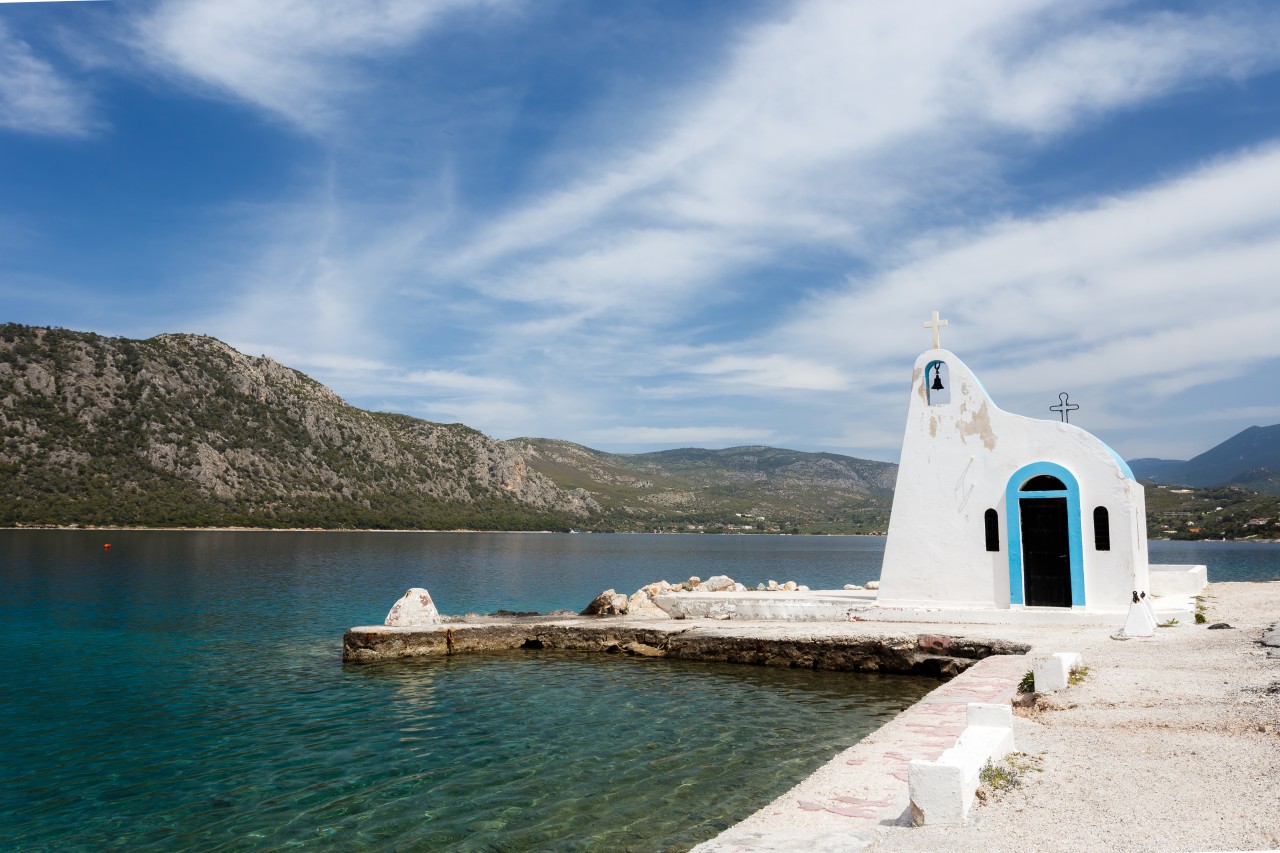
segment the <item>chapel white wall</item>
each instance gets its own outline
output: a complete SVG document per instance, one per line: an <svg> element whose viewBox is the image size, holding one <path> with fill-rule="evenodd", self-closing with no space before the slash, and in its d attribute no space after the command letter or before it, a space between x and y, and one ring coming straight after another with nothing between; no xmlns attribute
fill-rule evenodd
<svg viewBox="0 0 1280 853"><path fill-rule="evenodd" d="M1126 610L1132 589L1145 590L1148 584L1144 500L1141 486L1126 476L1110 450L1094 436L1070 424L1022 417L997 408L965 363L949 351L938 349L921 354L913 370L911 397L881 579L881 604L1008 607L1010 603L1009 553L1010 537L1019 535L1018 525L1008 518L1005 489L1012 475L1030 462L1052 462L1069 470L1077 481L1080 500L1080 543L1084 572L1086 609ZM943 360L950 375L951 402L929 406L927 364ZM1111 551L1095 550L1092 508L1105 505L1110 517ZM991 507L1000 514L1000 551L986 551L985 512Z"/></svg>

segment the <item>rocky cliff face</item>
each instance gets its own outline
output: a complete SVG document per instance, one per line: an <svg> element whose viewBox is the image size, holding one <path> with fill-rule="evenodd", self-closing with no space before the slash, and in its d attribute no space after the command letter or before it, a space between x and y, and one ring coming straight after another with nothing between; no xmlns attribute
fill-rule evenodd
<svg viewBox="0 0 1280 853"><path fill-rule="evenodd" d="M319 383L268 358L251 358L210 337L168 334L140 341L8 324L0 332L0 523L245 524L381 527L463 527L507 529L569 525L599 509L585 492L561 489L532 469L515 447L492 440L471 428L355 409Z"/></svg>

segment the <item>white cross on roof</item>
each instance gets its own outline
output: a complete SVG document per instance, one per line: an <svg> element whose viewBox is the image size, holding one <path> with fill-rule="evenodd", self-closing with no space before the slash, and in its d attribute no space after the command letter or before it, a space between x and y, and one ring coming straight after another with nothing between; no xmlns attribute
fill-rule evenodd
<svg viewBox="0 0 1280 853"><path fill-rule="evenodd" d="M933 349L940 349L940 328L948 325L948 320L939 320L939 311L932 311L932 319L922 324L924 328L931 329L933 337Z"/></svg>

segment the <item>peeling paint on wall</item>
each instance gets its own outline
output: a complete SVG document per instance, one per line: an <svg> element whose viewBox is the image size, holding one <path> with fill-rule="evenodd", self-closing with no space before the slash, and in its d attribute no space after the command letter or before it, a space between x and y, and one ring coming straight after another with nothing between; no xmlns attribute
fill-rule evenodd
<svg viewBox="0 0 1280 853"><path fill-rule="evenodd" d="M987 402L983 400L980 408L969 417L958 422L958 429L963 440L967 436L975 436L981 439L984 446L989 450L994 450L997 442L995 433L992 427Z"/></svg>

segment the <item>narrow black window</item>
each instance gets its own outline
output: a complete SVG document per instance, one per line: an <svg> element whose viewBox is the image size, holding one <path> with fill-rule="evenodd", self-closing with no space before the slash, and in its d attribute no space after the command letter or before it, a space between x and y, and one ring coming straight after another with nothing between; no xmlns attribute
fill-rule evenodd
<svg viewBox="0 0 1280 853"><path fill-rule="evenodd" d="M998 552L1000 549L999 520L998 513L995 509L991 508L986 510L985 515L985 528L986 550L990 552Z"/></svg>
<svg viewBox="0 0 1280 853"><path fill-rule="evenodd" d="M1095 546L1096 550L1103 551L1110 551L1109 512L1105 507L1100 506L1095 508L1093 514Z"/></svg>

